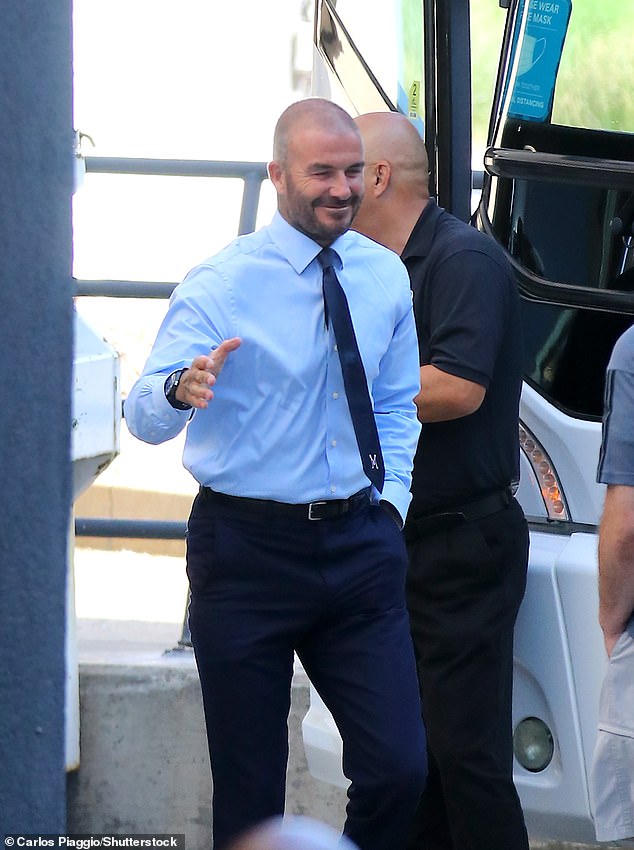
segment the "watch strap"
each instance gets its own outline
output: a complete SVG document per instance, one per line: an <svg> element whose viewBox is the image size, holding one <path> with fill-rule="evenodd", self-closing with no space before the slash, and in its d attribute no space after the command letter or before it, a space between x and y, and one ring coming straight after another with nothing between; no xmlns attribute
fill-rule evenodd
<svg viewBox="0 0 634 850"><path fill-rule="evenodd" d="M172 407L178 410L190 410L192 405L179 401L176 397L176 391L179 385L181 377L187 371L186 367L172 372L167 378L164 384L164 391L166 399Z"/></svg>

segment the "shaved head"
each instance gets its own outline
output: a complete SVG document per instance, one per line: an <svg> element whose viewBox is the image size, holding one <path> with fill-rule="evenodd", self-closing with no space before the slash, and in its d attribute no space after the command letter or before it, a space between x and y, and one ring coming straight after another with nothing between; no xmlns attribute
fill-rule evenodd
<svg viewBox="0 0 634 850"><path fill-rule="evenodd" d="M278 119L274 135L274 158L268 165L269 176L276 190L279 214L292 226L322 246L330 245L349 228L361 202L364 186L363 168L364 164L363 147L359 130L349 114L333 102L319 98L309 98L289 106Z"/></svg>
<svg viewBox="0 0 634 850"><path fill-rule="evenodd" d="M354 119L363 139L366 163L373 163L379 160L386 160L392 164L392 180L402 184L408 184L411 191L420 191L426 198L428 191L428 182L429 162L424 142L412 122L401 113L391 112L378 112L361 115Z"/></svg>
<svg viewBox="0 0 634 850"><path fill-rule="evenodd" d="M359 131L351 116L343 109L336 104L328 100L320 98L308 98L290 105L280 116L275 127L273 142L273 159L283 165L287 162L289 141L298 130L309 131L316 129L327 130L335 134L351 132L358 135Z"/></svg>
<svg viewBox="0 0 634 850"><path fill-rule="evenodd" d="M429 166L427 153L424 142L413 123L402 114L394 112L377 112L359 115L354 121L361 134L365 153L364 198L353 223L354 229L387 246L397 253L401 253L415 223L429 200Z"/></svg>

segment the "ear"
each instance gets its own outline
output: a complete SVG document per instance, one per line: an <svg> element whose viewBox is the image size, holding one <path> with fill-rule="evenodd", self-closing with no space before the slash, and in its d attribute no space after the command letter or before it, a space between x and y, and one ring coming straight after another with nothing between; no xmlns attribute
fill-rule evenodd
<svg viewBox="0 0 634 850"><path fill-rule="evenodd" d="M374 196L378 198L386 191L390 184L392 168L390 163L386 160L380 160L374 164L374 172L372 176L371 186Z"/></svg>
<svg viewBox="0 0 634 850"><path fill-rule="evenodd" d="M282 194L285 188L284 171L278 162L272 160L268 165L268 175L278 194Z"/></svg>

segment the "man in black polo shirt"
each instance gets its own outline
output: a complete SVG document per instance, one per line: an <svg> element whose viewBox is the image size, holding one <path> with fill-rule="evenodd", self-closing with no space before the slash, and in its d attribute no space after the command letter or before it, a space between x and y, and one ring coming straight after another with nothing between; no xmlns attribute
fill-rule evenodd
<svg viewBox="0 0 634 850"><path fill-rule="evenodd" d="M521 508L511 494L519 475L518 410L521 382L519 299L510 267L495 242L441 209L429 195L427 154L420 136L408 119L396 113L372 113L356 118L365 145L366 195L353 227L400 254L410 274L420 349L421 392L415 399L422 427L412 481L413 498L405 528L410 558L407 592L428 739L429 777L407 849L416 850L528 850L528 841L521 808L512 777L512 676L514 624L525 589L528 554L528 530Z"/></svg>

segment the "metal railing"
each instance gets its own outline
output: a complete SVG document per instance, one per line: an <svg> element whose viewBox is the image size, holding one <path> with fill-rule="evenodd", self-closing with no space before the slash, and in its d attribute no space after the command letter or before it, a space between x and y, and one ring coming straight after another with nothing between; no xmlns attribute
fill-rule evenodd
<svg viewBox="0 0 634 850"><path fill-rule="evenodd" d="M255 230L262 183L267 177L266 163L260 162L179 160L158 159L86 157L84 161L86 173L147 175L173 177L186 177L237 178L243 181L242 201L238 227L238 236ZM75 521L75 535L87 537L176 540L185 538L186 524L182 522L145 519L92 518L78 517ZM168 299L177 283L173 282L115 280L87 280L75 279L75 296ZM177 649L191 648L191 643L187 613L187 600L181 635Z"/></svg>
<svg viewBox="0 0 634 850"><path fill-rule="evenodd" d="M262 183L267 179L266 162L185 160L130 158L86 157L84 161L86 173L142 175L173 177L199 177L241 179L243 183L242 201L238 227L238 236L255 230ZM94 296L136 298L168 298L177 284L173 282L110 280L79 280L75 279L75 294L79 296Z"/></svg>

